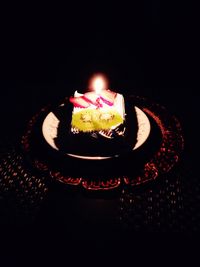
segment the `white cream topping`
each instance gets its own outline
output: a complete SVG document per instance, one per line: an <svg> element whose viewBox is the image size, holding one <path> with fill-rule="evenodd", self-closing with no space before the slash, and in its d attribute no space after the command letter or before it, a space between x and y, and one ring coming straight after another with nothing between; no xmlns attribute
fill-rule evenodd
<svg viewBox="0 0 200 267"><path fill-rule="evenodd" d="M108 112L112 110L116 111L120 114L123 119L125 118L125 111L124 98L122 94L117 93L116 97L112 106L110 106L106 104L102 101L101 102L102 106L103 105L100 109L104 111L104 112L108 111ZM75 90L74 97L79 97L84 95ZM82 108L74 107L73 112L74 113L76 113L83 109ZM84 109L96 109L96 106L92 104L87 108Z"/></svg>

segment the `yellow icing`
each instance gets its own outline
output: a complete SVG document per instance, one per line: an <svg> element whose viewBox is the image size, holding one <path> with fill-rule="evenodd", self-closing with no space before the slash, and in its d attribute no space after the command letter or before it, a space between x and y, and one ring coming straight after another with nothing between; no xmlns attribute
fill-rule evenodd
<svg viewBox="0 0 200 267"><path fill-rule="evenodd" d="M73 114L72 117L72 127L79 129L79 130L84 132L93 131L108 130L115 126L120 124L123 123L123 119L119 113L113 110L105 111L103 111L99 109L83 109L78 112Z"/></svg>

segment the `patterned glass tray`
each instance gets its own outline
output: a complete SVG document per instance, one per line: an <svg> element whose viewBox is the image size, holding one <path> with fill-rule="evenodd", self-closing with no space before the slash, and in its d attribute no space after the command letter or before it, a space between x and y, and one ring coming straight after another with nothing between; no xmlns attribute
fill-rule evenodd
<svg viewBox="0 0 200 267"><path fill-rule="evenodd" d="M154 180L161 175L170 171L178 161L184 146L183 134L182 131L181 126L177 118L169 113L166 108L158 104L152 102L147 99L131 95L130 100L146 114L155 125L161 137L159 144L150 155L142 160L139 169L138 167L136 172L133 167L136 159L130 155L123 159L120 159L116 162L110 162L106 165L116 164L121 167L115 172L109 171L105 171L102 173L96 172L84 172L84 165L91 166L91 161L84 164L77 160L65 158L64 162L61 160L60 164L54 164L49 158L45 158L45 154L41 158L40 151L36 154L32 141L35 133L41 126L44 120L51 110L51 107L44 108L29 121L27 130L22 138L21 142L24 154L33 167L40 171L43 174L65 184L75 186L81 186L85 189L90 190L108 190L121 187L121 185L134 186ZM76 173L69 168L74 164L79 164L83 167L82 172ZM102 166L96 165L94 164L93 170L102 168ZM129 161L129 167L123 164ZM65 167L63 170L62 163Z"/></svg>

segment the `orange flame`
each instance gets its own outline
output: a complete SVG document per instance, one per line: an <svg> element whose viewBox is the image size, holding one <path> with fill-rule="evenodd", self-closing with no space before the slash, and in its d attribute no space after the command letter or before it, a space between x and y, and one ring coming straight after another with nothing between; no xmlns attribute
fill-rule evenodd
<svg viewBox="0 0 200 267"><path fill-rule="evenodd" d="M100 74L96 74L90 79L89 86L90 90L94 90L97 94L100 94L102 90L104 90L108 89L108 81L106 77L104 76L106 75Z"/></svg>

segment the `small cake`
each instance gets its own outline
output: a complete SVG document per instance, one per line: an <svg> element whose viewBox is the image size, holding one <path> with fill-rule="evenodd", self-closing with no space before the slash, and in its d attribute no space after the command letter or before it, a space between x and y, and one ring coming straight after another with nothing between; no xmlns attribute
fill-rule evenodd
<svg viewBox="0 0 200 267"><path fill-rule="evenodd" d="M113 156L125 153L132 150L136 141L138 128L136 114L134 108L128 104L125 106L126 101L122 95L106 88L109 88L104 77L95 77L91 79L91 86L89 85L87 92L83 94L76 92L70 97L66 99L66 104L60 107L60 111L56 114L60 121L57 131L57 136L54 141L59 150L65 153L76 155L95 157Z"/></svg>
<svg viewBox="0 0 200 267"><path fill-rule="evenodd" d="M113 138L117 135L123 135L125 129L122 130L119 126L123 124L125 119L125 114L124 99L122 95L108 90L102 90L100 94L96 94L96 92L88 92L84 94L81 94L76 91L73 97L70 98L70 101L74 106L72 114L71 129L72 133L79 134L80 132L93 134L96 133L100 134L108 138Z"/></svg>

